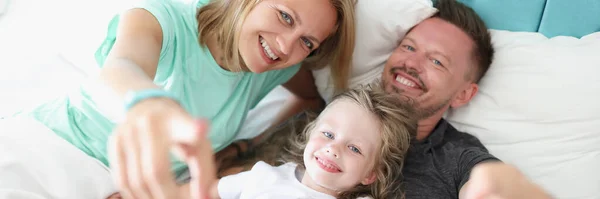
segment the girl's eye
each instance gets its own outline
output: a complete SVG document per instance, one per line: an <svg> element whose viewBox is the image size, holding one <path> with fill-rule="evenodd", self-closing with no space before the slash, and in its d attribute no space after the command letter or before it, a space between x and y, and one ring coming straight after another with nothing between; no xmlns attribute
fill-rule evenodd
<svg viewBox="0 0 600 199"><path fill-rule="evenodd" d="M353 146L349 146L350 150L351 150L355 153L361 154L360 150L357 148Z"/></svg>
<svg viewBox="0 0 600 199"><path fill-rule="evenodd" d="M283 20L290 25L294 24L293 23L293 21L290 15L287 13L283 11L280 11L280 14Z"/></svg>
<svg viewBox="0 0 600 199"><path fill-rule="evenodd" d="M330 139L333 139L334 137L331 133L327 132L322 132L324 136Z"/></svg>
<svg viewBox="0 0 600 199"><path fill-rule="evenodd" d="M302 38L302 40L304 44L305 45L307 46L309 50L313 50L314 46L312 42L308 39L304 38Z"/></svg>

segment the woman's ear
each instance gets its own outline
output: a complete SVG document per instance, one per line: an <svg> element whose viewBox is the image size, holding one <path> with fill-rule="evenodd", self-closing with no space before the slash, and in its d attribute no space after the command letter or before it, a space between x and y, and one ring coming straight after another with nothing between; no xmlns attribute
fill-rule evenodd
<svg viewBox="0 0 600 199"><path fill-rule="evenodd" d="M372 184L374 181L375 183L375 181L377 177L376 172L372 171L374 172L371 172L371 174L361 181L361 184L366 185Z"/></svg>

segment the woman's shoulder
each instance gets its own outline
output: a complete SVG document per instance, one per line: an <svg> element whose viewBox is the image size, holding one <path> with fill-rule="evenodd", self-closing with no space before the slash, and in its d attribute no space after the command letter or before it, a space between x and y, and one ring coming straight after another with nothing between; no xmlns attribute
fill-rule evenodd
<svg viewBox="0 0 600 199"><path fill-rule="evenodd" d="M135 9L143 9L152 15L160 27L162 36L161 58L165 56L164 54L176 50L171 48L174 46L179 46L173 43L180 40L181 40L185 37L188 40L196 40L195 28L190 28L196 25L195 15L197 2L207 0L135 0L121 8L115 14L108 24L107 33L102 43L97 49L95 53L96 60L101 67L105 59L108 55L116 41L117 34L119 26L122 20L122 14L128 10ZM177 36L178 40L174 40Z"/></svg>
<svg viewBox="0 0 600 199"><path fill-rule="evenodd" d="M206 4L208 0L135 0L131 7L134 8L144 8L150 12L154 15L195 15L197 8Z"/></svg>
<svg viewBox="0 0 600 199"><path fill-rule="evenodd" d="M200 7L205 5L209 3L211 1L209 0L133 0L131 5L151 4L161 5L166 6L173 6L180 7L178 6L185 7Z"/></svg>

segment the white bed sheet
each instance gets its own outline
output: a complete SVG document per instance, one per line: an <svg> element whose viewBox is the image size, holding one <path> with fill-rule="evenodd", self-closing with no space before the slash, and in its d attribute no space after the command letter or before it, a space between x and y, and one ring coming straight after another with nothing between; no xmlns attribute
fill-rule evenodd
<svg viewBox="0 0 600 199"><path fill-rule="evenodd" d="M0 199L38 199L42 198L51 199L103 199L117 191L108 168L99 161L92 158L54 134L47 128L33 119L19 118L0 119L0 166Z"/></svg>
<svg viewBox="0 0 600 199"><path fill-rule="evenodd" d="M65 45L59 35L60 20L63 16L51 14L60 11L51 9L61 7L61 2L67 2L60 0L51 2L38 0L20 0L10 2L5 13L0 18L0 117L9 115L27 106L38 103L61 93L72 87L85 78L85 74L79 68L75 67L60 54L58 46Z"/></svg>

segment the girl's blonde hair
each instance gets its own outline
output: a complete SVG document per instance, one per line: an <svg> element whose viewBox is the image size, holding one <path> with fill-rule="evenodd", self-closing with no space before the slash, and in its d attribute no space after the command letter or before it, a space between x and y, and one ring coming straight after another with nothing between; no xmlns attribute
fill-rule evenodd
<svg viewBox="0 0 600 199"><path fill-rule="evenodd" d="M227 68L232 71L241 71L243 65L238 50L240 29L244 20L249 13L261 0L211 0L211 2L199 9L196 15L198 23L199 41L202 45L206 45L211 36L218 38L218 47L222 50L224 57L224 62ZM337 13L337 20L336 29L333 34L323 41L319 48L314 51L304 62L314 70L330 65L333 79L336 91L346 89L350 73L355 37L355 8L356 0L330 0Z"/></svg>
<svg viewBox="0 0 600 199"><path fill-rule="evenodd" d="M404 164L404 160L410 144L410 140L416 135L417 125L417 120L414 110L407 99L396 95L386 93L380 82L371 84L347 91L337 96L330 104L342 99L349 99L365 109L376 117L380 123L382 143L381 149L378 153L374 168L378 179L373 183L369 185L359 185L353 189L340 194L337 198L356 198L362 196L370 196L376 198L404 198L403 190L398 182L402 180L401 172ZM286 149L288 153L282 155L282 160L286 162L296 162L301 168L305 168L303 157L303 153L312 130L315 126L317 120L312 117L308 117L308 120L296 122L301 125L306 124L303 131L297 136L289 140L291 144L287 145Z"/></svg>

